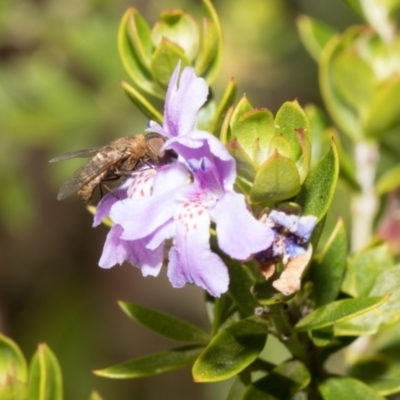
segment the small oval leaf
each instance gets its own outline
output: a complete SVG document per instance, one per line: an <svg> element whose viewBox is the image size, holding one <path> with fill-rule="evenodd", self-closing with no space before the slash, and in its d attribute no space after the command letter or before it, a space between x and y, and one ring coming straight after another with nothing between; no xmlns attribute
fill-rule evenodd
<svg viewBox="0 0 400 400"><path fill-rule="evenodd" d="M213 339L196 361L193 367L193 377L196 382L214 382L224 380L236 375L257 359L258 356L263 349L266 343L268 326L265 320L253 316L239 322L218 333Z"/></svg>
<svg viewBox="0 0 400 400"><path fill-rule="evenodd" d="M335 143L332 141L331 149L314 167L310 172L305 181L295 201L297 203L302 207L302 215L313 215L317 217L319 221L322 219L327 212L331 203L337 183L339 172L339 161Z"/></svg>
<svg viewBox="0 0 400 400"><path fill-rule="evenodd" d="M352 399L355 400L384 400L384 398L380 396L372 389L365 384L358 380L353 378L347 377L339 377L328 379L321 384L320 384L318 388L324 400Z"/></svg>
<svg viewBox="0 0 400 400"><path fill-rule="evenodd" d="M196 359L203 349L203 347L195 346L186 346L179 348L172 349L162 352L156 353L131 360L100 370L94 371L96 375L108 378L117 379L130 379L156 375L169 371L179 369L189 365Z"/></svg>
<svg viewBox="0 0 400 400"><path fill-rule="evenodd" d="M21 351L15 342L0 333L0 386L10 378L17 380L25 384L27 377L27 363Z"/></svg>
<svg viewBox="0 0 400 400"><path fill-rule="evenodd" d="M313 286L313 294L316 306L321 306L330 302L336 299L340 291L346 267L348 250L348 239L342 219L339 219L335 227L322 252L312 264L311 270Z"/></svg>
<svg viewBox="0 0 400 400"><path fill-rule="evenodd" d="M281 155L276 151L274 155L269 158L257 171L252 189L250 193L250 199L252 203L265 203L270 204L275 202L289 199L297 194L300 189L300 178L298 170L293 161Z"/></svg>
<svg viewBox="0 0 400 400"><path fill-rule="evenodd" d="M63 400L63 389L61 368L55 355L46 344L40 344L35 354L34 354L30 365L28 386L29 388L29 400Z"/></svg>
<svg viewBox="0 0 400 400"><path fill-rule="evenodd" d="M241 399L241 400L268 399L290 399L295 393L304 388L307 387L311 379L310 373L305 366L300 361L294 360L281 364L265 377L253 383L246 391Z"/></svg>
<svg viewBox="0 0 400 400"><path fill-rule="evenodd" d="M348 299L336 301L321 307L312 312L303 318L295 327L297 331L302 331L320 329L362 314L377 307L389 299L389 296L379 296L375 297L365 297L353 299Z"/></svg>
<svg viewBox="0 0 400 400"><path fill-rule="evenodd" d="M207 342L209 339L209 335L199 328L187 322L170 315L134 304L120 301L119 305L126 314L134 321L160 335L174 340L188 342Z"/></svg>

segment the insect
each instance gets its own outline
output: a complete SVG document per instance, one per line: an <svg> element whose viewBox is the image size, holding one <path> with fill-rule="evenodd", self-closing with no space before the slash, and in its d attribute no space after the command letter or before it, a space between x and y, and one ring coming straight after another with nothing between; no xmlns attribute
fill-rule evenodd
<svg viewBox="0 0 400 400"><path fill-rule="evenodd" d="M58 193L57 199L62 200L76 192L86 203L90 203L95 189L106 181L115 180L123 176L127 176L144 164L149 162L149 165L161 165L169 162L177 156L172 150L168 150L160 154L160 150L167 138L157 133L150 133L145 135L141 134L117 139L108 145L98 148L81 150L70 152L50 160L50 162L58 162L74 158L87 157L93 156L86 165L80 168L69 178L64 183L61 187Z"/></svg>

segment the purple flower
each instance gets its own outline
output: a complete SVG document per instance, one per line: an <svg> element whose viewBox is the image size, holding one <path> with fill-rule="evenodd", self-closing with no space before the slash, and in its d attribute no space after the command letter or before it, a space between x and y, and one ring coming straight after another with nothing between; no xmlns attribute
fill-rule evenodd
<svg viewBox="0 0 400 400"><path fill-rule="evenodd" d="M228 289L229 279L227 268L220 257L210 250L210 223L214 223L219 248L233 258L243 260L271 245L274 235L270 227L254 218L247 208L244 196L235 192L233 188L236 177L235 162L221 142L209 133L195 130L196 117L199 109L206 99L208 90L205 80L196 77L192 68L184 68L178 86L179 64L171 79L166 99L163 127L153 124L150 130L169 137L162 150L173 149L179 156L175 163L148 170L144 170L128 179L116 189L123 194L117 196L109 194L103 198L98 207L95 219L97 225L108 213L114 224L108 235L99 265L106 268L127 261L141 269L143 275L158 275L163 262L166 243L172 242L169 252L168 277L174 287L181 287L188 283L198 285L217 298Z"/></svg>

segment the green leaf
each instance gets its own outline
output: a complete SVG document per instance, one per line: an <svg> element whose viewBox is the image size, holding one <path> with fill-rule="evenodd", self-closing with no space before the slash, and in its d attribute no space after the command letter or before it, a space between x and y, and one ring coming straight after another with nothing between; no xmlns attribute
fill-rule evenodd
<svg viewBox="0 0 400 400"><path fill-rule="evenodd" d="M331 149L312 169L306 179L295 201L297 203L302 207L302 215L314 215L320 220L322 219L329 209L335 190L339 172L339 161L335 143L336 142L332 141Z"/></svg>
<svg viewBox="0 0 400 400"><path fill-rule="evenodd" d="M151 61L151 67L152 78L157 82L165 89L167 88L170 78L178 63L181 59L181 70L186 66L190 65L190 61L185 54L181 47L165 38L163 38L154 52Z"/></svg>
<svg viewBox="0 0 400 400"><path fill-rule="evenodd" d="M396 165L396 166L384 172L380 178L378 180L376 185L376 189L375 189L378 195L382 195L391 191L399 187L400 185L400 165Z"/></svg>
<svg viewBox="0 0 400 400"><path fill-rule="evenodd" d="M271 140L275 136L274 119L272 113L267 109L252 109L243 113L233 127L233 134L237 139L239 143L249 156L258 163L260 164L267 158L268 146ZM259 143L260 155L254 154L255 143Z"/></svg>
<svg viewBox="0 0 400 400"><path fill-rule="evenodd" d="M15 342L0 333L0 387L9 377L19 381L25 384L27 377L27 363L21 351Z"/></svg>
<svg viewBox="0 0 400 400"><path fill-rule="evenodd" d="M130 303L120 301L119 305L126 314L134 321L160 335L174 340L188 342L207 342L209 339L209 335L199 328L187 322L167 314Z"/></svg>
<svg viewBox="0 0 400 400"><path fill-rule="evenodd" d="M374 97L377 80L371 65L370 65L354 52L354 49L350 49L337 56L334 62L333 72L337 90L339 95L350 108L354 109L359 116L365 115L369 108Z"/></svg>
<svg viewBox="0 0 400 400"><path fill-rule="evenodd" d="M210 0L203 0L203 8L204 12L203 25L199 52L195 64L195 70L197 74L204 77L209 85L215 80L221 66L223 45L222 32L218 16Z"/></svg>
<svg viewBox="0 0 400 400"><path fill-rule="evenodd" d="M163 11L161 14L160 19L154 26L151 33L152 41L156 47L161 43L164 38L178 46L182 49L188 60L193 60L197 55L199 44L199 35L196 23L190 15L182 10L174 9L175 10Z"/></svg>
<svg viewBox="0 0 400 400"><path fill-rule="evenodd" d="M359 115L343 101L338 91L338 83L335 79L336 76L334 72L336 59L346 50L348 45L356 40L363 28L359 27L352 27L345 32L342 36L335 36L329 41L321 55L320 62L320 68L319 79L322 95L327 108L329 112L336 124L345 133L354 140L363 138L364 134Z"/></svg>
<svg viewBox="0 0 400 400"><path fill-rule="evenodd" d="M318 386L319 390L324 400L352 399L353 400L385 400L376 393L376 392L360 381L353 378L345 377L338 377L334 378L328 379Z"/></svg>
<svg viewBox="0 0 400 400"><path fill-rule="evenodd" d="M336 299L340 291L345 271L348 251L348 239L342 219L339 219L321 254L313 262L311 271L313 286L313 295L317 307L327 304Z"/></svg>
<svg viewBox="0 0 400 400"><path fill-rule="evenodd" d="M99 395L97 391L93 391L90 396L89 400L103 400L101 396Z"/></svg>
<svg viewBox="0 0 400 400"><path fill-rule="evenodd" d="M150 72L150 61L151 55L153 51L153 44L151 38L151 33L150 28L146 21L139 13L136 9L132 8L128 9L128 13L130 12L126 25L126 32L128 36L133 50L137 58L138 62L144 70L148 73Z"/></svg>
<svg viewBox="0 0 400 400"><path fill-rule="evenodd" d="M367 295L375 284L377 277L381 274L383 270L390 270L394 265L394 260L389 247L385 244L363 250L356 254L349 260L344 281L341 289L346 293L354 297Z"/></svg>
<svg viewBox="0 0 400 400"><path fill-rule="evenodd" d="M319 62L322 52L328 42L336 33L334 29L327 25L321 22L307 16L301 16L298 20L297 24L300 33L300 37L305 47L308 51L311 56L318 62Z"/></svg>
<svg viewBox="0 0 400 400"><path fill-rule="evenodd" d="M342 336L370 335L375 333L383 326L395 323L400 320L400 315L398 311L400 306L400 266L388 270L384 270L374 279L374 283L368 294L371 298L374 296L381 296L386 295L390 298L377 308L375 308L368 312L355 318L336 325L334 330L335 336Z"/></svg>
<svg viewBox="0 0 400 400"><path fill-rule="evenodd" d="M215 382L231 378L240 372L257 359L258 356L266 344L268 325L266 321L258 317L253 316L238 322L226 329L220 332L215 336L196 361L193 367L193 375L195 382Z"/></svg>
<svg viewBox="0 0 400 400"><path fill-rule="evenodd" d="M370 106L369 111L364 120L363 124L367 137L379 138L386 134L391 130L397 128L400 124L400 116L396 105L400 103L400 79L397 75L391 77L381 85L375 95L372 103Z"/></svg>
<svg viewBox="0 0 400 400"><path fill-rule="evenodd" d="M245 95L244 94L234 109L233 113L230 120L231 136L228 137L227 140L228 141L232 140L236 135L235 130L237 127L238 122L241 117L247 112L251 111L253 108L252 106Z"/></svg>
<svg viewBox="0 0 400 400"><path fill-rule="evenodd" d="M397 379L384 380L382 379L383 380L378 380L370 382L369 385L375 392L382 396L387 396L398 393L400 392L400 381Z"/></svg>
<svg viewBox="0 0 400 400"><path fill-rule="evenodd" d="M336 301L321 307L312 312L303 318L296 326L296 331L302 331L319 329L333 325L350 318L356 317L357 316L379 306L383 303L388 300L389 296L379 296L375 297L365 297L353 299L348 299Z"/></svg>
<svg viewBox="0 0 400 400"><path fill-rule="evenodd" d="M130 85L127 82L123 81L121 83L122 88L131 100L145 116L151 120L155 121L162 124L163 117L153 106L149 101Z"/></svg>
<svg viewBox="0 0 400 400"><path fill-rule="evenodd" d="M307 387L310 382L311 378L310 374L304 364L297 360L293 360L284 363L278 366L270 373L265 377L255 382L250 386L248 388L241 399L242 400L249 400L290 399L297 392Z"/></svg>
<svg viewBox="0 0 400 400"><path fill-rule="evenodd" d="M28 386L29 388L29 400L63 400L63 394L62 373L56 357L54 354L46 344L40 344L35 354L34 354L30 365Z"/></svg>
<svg viewBox="0 0 400 400"><path fill-rule="evenodd" d="M229 81L222 98L219 104L216 111L209 131L215 135L219 133L224 119L229 109L234 104L237 88L237 84L232 77Z"/></svg>
<svg viewBox="0 0 400 400"><path fill-rule="evenodd" d="M229 293L225 293L217 299L206 293L206 302L207 314L211 323L212 327L212 336L214 336L233 314L238 310L231 297Z"/></svg>
<svg viewBox="0 0 400 400"><path fill-rule="evenodd" d="M293 161L281 155L276 151L274 155L269 158L257 171L250 194L250 199L252 203L265 203L269 204L280 201L289 199L298 193L300 189L300 177L296 166Z"/></svg>
<svg viewBox="0 0 400 400"><path fill-rule="evenodd" d="M252 295L252 288L254 281L251 277L248 271L249 267L235 260L229 259L227 257L223 257L224 262L227 266L229 271L230 280L228 293L239 309L247 316L253 315L255 308L259 306L259 305Z"/></svg>
<svg viewBox="0 0 400 400"><path fill-rule="evenodd" d="M303 157L303 162L308 168L311 156L311 131L308 119L305 113L296 100L292 102L285 102L278 111L275 118L275 129L276 135L282 134L287 139L290 144L291 152L290 158L296 163ZM300 170L301 178L305 178L305 177Z"/></svg>
<svg viewBox="0 0 400 400"><path fill-rule="evenodd" d="M204 348L203 347L195 346L186 346L149 355L124 362L101 370L93 371L96 375L108 378L117 379L130 379L151 376L182 368L192 364Z"/></svg>
<svg viewBox="0 0 400 400"><path fill-rule="evenodd" d="M28 397L28 393L26 385L20 381L16 380L12 377L8 376L6 380L2 384L0 381L0 400L31 400Z"/></svg>
<svg viewBox="0 0 400 400"><path fill-rule="evenodd" d="M239 177L251 182L254 180L256 174L257 168L256 162L249 156L240 144L236 137L226 144L226 148L235 160L236 162L236 170Z"/></svg>
<svg viewBox="0 0 400 400"><path fill-rule="evenodd" d="M154 84L153 79L147 68L144 68L140 61L140 57L136 52L136 48L132 45L130 32L135 21L136 10L133 8L129 8L124 15L121 22L118 34L118 48L121 60L125 69L137 87L138 87L145 92L159 98L164 98L165 92L158 86Z"/></svg>
<svg viewBox="0 0 400 400"><path fill-rule="evenodd" d="M273 276L266 281L261 282L257 282L254 286L252 292L256 300L262 305L266 305L266 306L280 303L288 301L288 296L286 296L276 289L272 284L274 280Z"/></svg>
<svg viewBox="0 0 400 400"><path fill-rule="evenodd" d="M227 397L226 400L241 400L244 392L246 388L251 382L251 378L250 374L241 373L238 376L234 381L231 387ZM246 374L245 378L242 376ZM249 375L248 377L247 379L247 375Z"/></svg>

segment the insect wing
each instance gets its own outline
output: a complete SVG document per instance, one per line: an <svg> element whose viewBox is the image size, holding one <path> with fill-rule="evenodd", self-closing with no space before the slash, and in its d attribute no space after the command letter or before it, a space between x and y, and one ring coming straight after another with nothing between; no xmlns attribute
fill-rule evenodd
<svg viewBox="0 0 400 400"><path fill-rule="evenodd" d="M94 155L98 153L102 148L102 147L99 148L85 149L66 153L60 156L54 158L49 161L50 163L63 161L75 158L86 158Z"/></svg>
<svg viewBox="0 0 400 400"><path fill-rule="evenodd" d="M78 191L83 187L93 180L108 169L118 161L114 158L103 159L103 162L99 162L98 159L91 159L88 163L77 170L67 179L61 187L58 193L57 198L58 200L62 200Z"/></svg>

